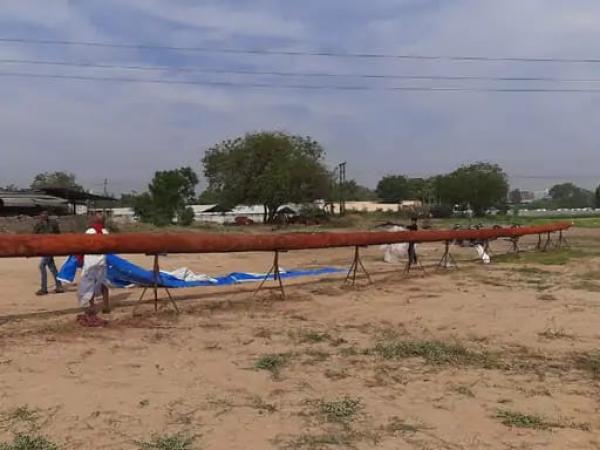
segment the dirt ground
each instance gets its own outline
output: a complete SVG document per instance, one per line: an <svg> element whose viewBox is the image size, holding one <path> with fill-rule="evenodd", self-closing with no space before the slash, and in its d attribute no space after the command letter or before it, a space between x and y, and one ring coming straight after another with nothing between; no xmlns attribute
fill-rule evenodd
<svg viewBox="0 0 600 450"><path fill-rule="evenodd" d="M33 293L38 287L37 259L0 259L0 442L11 442L15 433L44 436L65 449L334 449L600 449L600 346L600 230L575 229L568 233L571 249L495 258L489 267L476 263L474 249L454 249L460 269L437 271L433 267L441 256L442 245L425 245L418 247L427 272L402 275L402 266L385 264L378 248L364 250L364 262L373 277L373 286L361 279L358 288L342 287L343 275L285 281L287 299L281 302L276 289L252 295L255 285L173 291L182 312L178 317L164 304L156 315L150 303L134 308L140 289L113 290L115 308L106 329L84 329L75 324L76 304L74 286L64 294L38 298ZM266 272L272 262L269 254L168 256L161 261L165 270L183 266L211 276L236 271ZM281 264L285 269L328 265L348 267L352 259L352 249L284 253ZM491 246L496 255L509 251L507 242L496 242ZM150 268L149 257L125 256ZM529 240L522 247L528 249L537 241Z"/></svg>

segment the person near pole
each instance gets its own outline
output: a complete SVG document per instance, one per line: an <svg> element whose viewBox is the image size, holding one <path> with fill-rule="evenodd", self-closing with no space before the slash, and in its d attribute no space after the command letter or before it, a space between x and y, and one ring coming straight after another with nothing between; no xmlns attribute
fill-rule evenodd
<svg viewBox="0 0 600 450"><path fill-rule="evenodd" d="M413 266L413 265L417 264L418 260L416 252L416 245L414 242L410 242L408 248L408 255L409 263L408 261L409 266ZM418 231L418 221L417 217L413 217L410 224L406 227L408 231Z"/></svg>
<svg viewBox="0 0 600 450"><path fill-rule="evenodd" d="M106 255L83 255L81 277L78 289L78 301L80 306L85 309L85 313L77 317L79 322L86 326L104 326L107 322L97 316L98 311L97 308L100 297L102 300L102 312L106 313L110 313L109 291L107 281L107 272ZM104 222L104 217L100 214L96 214L92 219L86 234L94 234L103 235L108 234Z"/></svg>
<svg viewBox="0 0 600 450"><path fill-rule="evenodd" d="M54 259L52 256L42 256L39 266L41 277L41 288L36 293L36 295L41 296L48 294L48 279L47 270L50 270L55 282L55 293L64 293L61 282L58 278L58 273ZM51 220L47 211L42 211L38 220L34 227L34 234L60 234L59 224L54 220Z"/></svg>

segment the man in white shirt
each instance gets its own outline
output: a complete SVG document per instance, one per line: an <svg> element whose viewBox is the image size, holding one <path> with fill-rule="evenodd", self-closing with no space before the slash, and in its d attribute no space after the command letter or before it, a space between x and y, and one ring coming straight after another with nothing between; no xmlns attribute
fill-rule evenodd
<svg viewBox="0 0 600 450"><path fill-rule="evenodd" d="M83 258L83 264L78 291L78 300L79 304L82 308L86 308L86 313L77 319L85 321L85 325L92 326L104 325L106 322L98 318L96 307L98 297L102 296L103 302L103 313L110 313L109 291L107 281L107 274L106 255L85 255ZM98 213L92 220L89 228L86 230L86 234L109 234L104 225L104 217Z"/></svg>

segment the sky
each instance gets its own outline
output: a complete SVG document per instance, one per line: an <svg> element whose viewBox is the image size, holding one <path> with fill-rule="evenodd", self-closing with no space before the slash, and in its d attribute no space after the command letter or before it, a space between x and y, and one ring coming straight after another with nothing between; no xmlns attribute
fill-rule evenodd
<svg viewBox="0 0 600 450"><path fill-rule="evenodd" d="M481 161L498 163L508 172L513 187L538 190L566 180L590 188L600 183L600 92L571 92L391 91L392 87L477 88L600 89L600 63L427 60L395 58L365 58L218 52L223 49L300 52L315 52L584 59L600 57L600 3L596 0L435 0L205 0L0 0L0 184L27 186L38 172L60 170L74 172L85 187L99 193L106 178L111 193L145 190L154 172L189 165L201 175L203 151L222 140L258 130L277 130L313 137L324 145L330 166L347 161L347 176L373 188L385 174L424 176L450 171L463 164ZM351 77L304 77L297 74L318 72L351 75L525 77L598 80L582 82L382 79ZM136 44L131 48L10 42L2 39L13 39ZM120 66L109 68L24 64L23 60ZM282 84L345 87L358 86L370 89L283 89ZM294 77L236 74L231 71L288 72ZM100 80L38 77L39 75L104 78ZM163 47L198 47L214 51L190 51ZM152 67L156 70L125 70L122 66ZM145 84L141 79L164 81Z"/></svg>

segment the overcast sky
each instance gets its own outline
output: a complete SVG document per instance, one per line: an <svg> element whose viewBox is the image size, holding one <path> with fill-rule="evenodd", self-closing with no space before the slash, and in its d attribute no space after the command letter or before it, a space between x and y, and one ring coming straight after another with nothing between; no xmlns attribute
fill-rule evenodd
<svg viewBox="0 0 600 450"><path fill-rule="evenodd" d="M54 61L137 66L167 66L155 71L50 66L0 62L0 184L28 185L34 175L41 171L65 170L74 172L86 187L99 191L105 177L112 193L144 189L155 170L190 165L200 173L203 150L217 142L252 130L273 129L312 136L324 144L329 164L348 161L347 175L372 188L386 174L428 175L451 170L464 163L487 160L501 164L511 176L514 187L540 189L566 177L587 188L600 183L600 93L416 92L376 90L396 86L501 88L600 89L600 64L584 63L482 62L288 56L30 44L0 41L0 59ZM600 58L600 3L596 0L285 0L127 0L5 0L0 2L0 38L15 38L145 44L166 46L326 52L573 58ZM572 83L457 80L426 80L282 77L181 71L182 66L204 69L359 74L525 77L596 78L599 82ZM22 73L203 82L369 86L375 91L305 90L204 85L27 78Z"/></svg>

